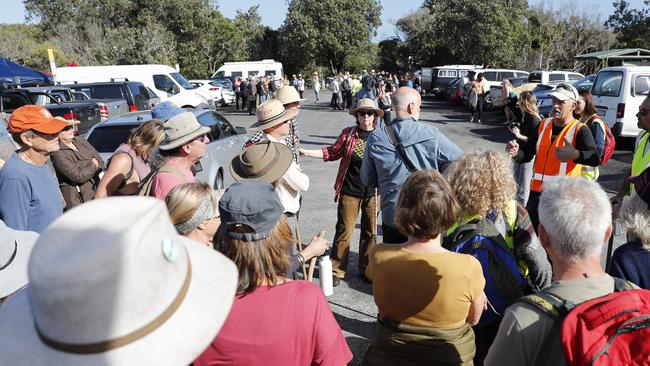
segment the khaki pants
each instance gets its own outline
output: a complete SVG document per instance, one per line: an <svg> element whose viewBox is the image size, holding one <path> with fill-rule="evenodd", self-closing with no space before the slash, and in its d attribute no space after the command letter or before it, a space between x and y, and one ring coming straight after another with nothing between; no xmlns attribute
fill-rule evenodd
<svg viewBox="0 0 650 366"><path fill-rule="evenodd" d="M375 207L374 196L363 198L358 198L342 194L338 204L336 230L331 255L334 275L340 278L344 277L346 272L348 263L350 242L355 226L359 211L361 211L361 222L359 250L359 260L358 267L360 275L364 273L368 263L368 254L376 242L376 236L373 230L376 224ZM379 195L377 201L379 205Z"/></svg>

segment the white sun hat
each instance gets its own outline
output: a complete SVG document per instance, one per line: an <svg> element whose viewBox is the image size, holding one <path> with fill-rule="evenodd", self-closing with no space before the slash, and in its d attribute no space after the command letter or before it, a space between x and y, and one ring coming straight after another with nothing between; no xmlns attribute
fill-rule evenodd
<svg viewBox="0 0 650 366"><path fill-rule="evenodd" d="M235 265L220 253L177 234L162 201L147 197L112 197L92 201L74 208L53 222L38 239L29 261L29 285L9 298L0 308L0 363L11 365L187 365L202 353L218 333L230 309L236 292L237 272Z"/></svg>

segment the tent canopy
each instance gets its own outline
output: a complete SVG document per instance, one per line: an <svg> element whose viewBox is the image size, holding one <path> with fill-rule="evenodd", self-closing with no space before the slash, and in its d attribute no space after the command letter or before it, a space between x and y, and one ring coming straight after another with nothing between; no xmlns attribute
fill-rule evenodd
<svg viewBox="0 0 650 366"><path fill-rule="evenodd" d="M45 74L24 66L15 63L6 58L0 56L0 82L4 82L25 84L40 83L50 83L49 77Z"/></svg>

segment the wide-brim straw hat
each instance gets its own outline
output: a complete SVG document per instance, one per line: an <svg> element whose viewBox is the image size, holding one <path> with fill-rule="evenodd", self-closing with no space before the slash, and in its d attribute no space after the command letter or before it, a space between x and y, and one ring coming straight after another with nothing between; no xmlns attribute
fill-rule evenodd
<svg viewBox="0 0 650 366"><path fill-rule="evenodd" d="M0 298L5 297L15 292L28 283L27 269L29 257L32 251L34 244L39 236L35 232L12 230L0 219Z"/></svg>
<svg viewBox="0 0 650 366"><path fill-rule="evenodd" d="M3 365L188 365L205 350L218 333L231 308L237 287L237 270L235 265L223 255L205 246L176 234L163 201L148 197L110 197L75 207L54 221L38 239L29 262L29 286L8 298L0 309L0 353Z"/></svg>
<svg viewBox="0 0 650 366"><path fill-rule="evenodd" d="M349 114L355 116L357 112L362 111L372 110L378 117L383 117L384 113L383 110L379 109L375 104L375 103L372 99L366 98L362 98L359 102L357 107L349 111Z"/></svg>
<svg viewBox="0 0 650 366"><path fill-rule="evenodd" d="M299 111L296 109L292 109L286 110L281 102L275 98L264 102L258 106L256 112L257 122L250 126L249 129L254 132L270 128L292 119L298 115Z"/></svg>
<svg viewBox="0 0 650 366"><path fill-rule="evenodd" d="M305 101L306 99L300 97L298 92L295 87L291 86L284 86L279 89L277 93L276 98L284 105L297 102Z"/></svg>
<svg viewBox="0 0 650 366"><path fill-rule="evenodd" d="M230 167L231 174L235 180L252 179L261 180L269 183L273 183L282 177L288 170L293 160L293 156L290 148L283 144L275 142L263 141L249 147L242 151L239 155L232 159Z"/></svg>
<svg viewBox="0 0 650 366"><path fill-rule="evenodd" d="M204 134L209 132L211 128L202 126L192 112L183 112L174 116L164 123L164 138L159 147L160 150L170 150L188 143Z"/></svg>

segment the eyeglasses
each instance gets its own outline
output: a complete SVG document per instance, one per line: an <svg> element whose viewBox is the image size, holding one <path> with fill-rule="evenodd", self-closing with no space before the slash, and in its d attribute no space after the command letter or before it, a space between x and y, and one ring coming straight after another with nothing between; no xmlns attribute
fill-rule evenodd
<svg viewBox="0 0 650 366"><path fill-rule="evenodd" d="M372 111L361 111L356 114L359 116L375 116L375 113Z"/></svg>
<svg viewBox="0 0 650 366"><path fill-rule="evenodd" d="M64 127L62 131L68 131L73 130L74 125L73 127L73 125L69 125L65 127L65 129Z"/></svg>
<svg viewBox="0 0 650 366"><path fill-rule="evenodd" d="M562 83L561 83L557 85L556 88L560 88L567 91L571 92L572 96L575 101L579 100L579 96L576 92L575 88L568 84Z"/></svg>

